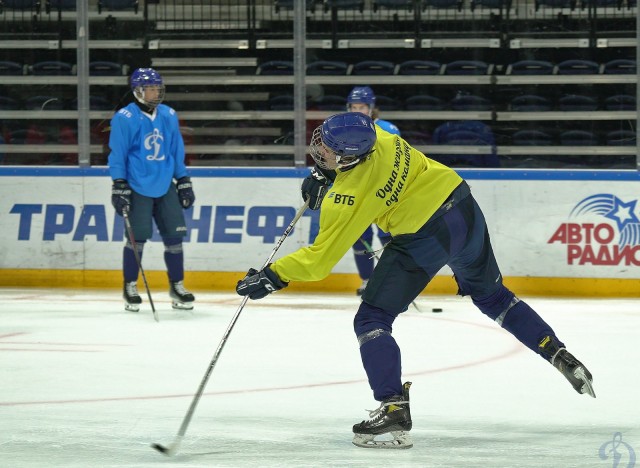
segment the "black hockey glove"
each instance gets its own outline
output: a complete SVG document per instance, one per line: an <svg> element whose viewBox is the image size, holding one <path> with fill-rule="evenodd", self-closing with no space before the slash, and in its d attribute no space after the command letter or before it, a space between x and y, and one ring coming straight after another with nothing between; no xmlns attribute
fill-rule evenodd
<svg viewBox="0 0 640 468"><path fill-rule="evenodd" d="M193 204L195 200L195 195L193 191L193 187L190 178L185 176L177 180L177 189L180 202L183 208L186 209L190 208Z"/></svg>
<svg viewBox="0 0 640 468"><path fill-rule="evenodd" d="M263 298L271 293L284 288L288 286L288 283L284 282L267 266L261 272L251 268L245 277L237 283L236 292L242 296L249 296L250 299L255 300Z"/></svg>
<svg viewBox="0 0 640 468"><path fill-rule="evenodd" d="M129 211L131 206L131 196L132 192L131 188L126 180L122 179L114 180L112 187L112 193L111 200L112 204L116 211L116 213L122 216L124 210Z"/></svg>
<svg viewBox="0 0 640 468"><path fill-rule="evenodd" d="M316 210L320 208L322 201L330 186L332 181L319 170L315 167L313 167L309 176L306 177L303 182L301 188L303 202L309 200L309 204L308 207L312 210Z"/></svg>

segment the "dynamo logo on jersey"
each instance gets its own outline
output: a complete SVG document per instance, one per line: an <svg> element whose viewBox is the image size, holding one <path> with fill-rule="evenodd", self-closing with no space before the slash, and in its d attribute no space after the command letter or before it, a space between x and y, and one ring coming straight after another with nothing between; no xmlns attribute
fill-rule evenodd
<svg viewBox="0 0 640 468"><path fill-rule="evenodd" d="M154 128L153 132L145 136L144 141L144 145L145 149L153 151L153 154L148 154L146 157L147 160L154 161L161 161L165 159L165 154L160 155L161 148L164 138L158 129Z"/></svg>
<svg viewBox="0 0 640 468"><path fill-rule="evenodd" d="M550 244L559 243L567 245L567 265L613 265L640 266L640 211L637 206L638 200L625 201L613 194L599 193L585 198L576 204L569 214L569 218L573 218L576 222L562 223L547 242Z"/></svg>

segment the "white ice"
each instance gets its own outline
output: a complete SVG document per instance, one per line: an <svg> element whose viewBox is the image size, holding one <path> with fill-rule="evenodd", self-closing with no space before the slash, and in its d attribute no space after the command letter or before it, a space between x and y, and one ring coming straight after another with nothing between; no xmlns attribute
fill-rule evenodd
<svg viewBox="0 0 640 468"><path fill-rule="evenodd" d="M351 445L351 426L368 416L364 408L376 408L362 367L351 321L359 303L357 296L280 293L246 304L215 367L177 455L169 458L150 448L151 443L171 444L225 331L241 300L231 293L199 293L194 312L172 311L166 291L153 292L161 322L154 322L147 301L139 313L124 312L118 291L17 290L0 288L0 466L11 468L34 467L305 467L577 467L629 467L640 453L640 410L638 334L640 315L637 300L594 300L525 298L555 329L571 351L592 370L597 399L577 394L559 372L477 311L466 297L421 296L416 302L422 311L412 308L397 319L393 333L402 348L404 379L412 381L411 398L414 448L407 450L362 449Z"/></svg>

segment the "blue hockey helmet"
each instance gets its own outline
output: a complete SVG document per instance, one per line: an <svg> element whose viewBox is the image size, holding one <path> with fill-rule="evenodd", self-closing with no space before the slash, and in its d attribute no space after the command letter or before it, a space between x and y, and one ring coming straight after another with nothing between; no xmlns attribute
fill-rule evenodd
<svg viewBox="0 0 640 468"><path fill-rule="evenodd" d="M352 89L347 98L347 104L356 103L363 103L374 107L376 101L376 97L372 89L368 86L357 86Z"/></svg>
<svg viewBox="0 0 640 468"><path fill-rule="evenodd" d="M394 124L388 121L379 119L374 122L378 125L378 126L389 133L396 135L401 135L401 133L398 127Z"/></svg>
<svg viewBox="0 0 640 468"><path fill-rule="evenodd" d="M155 70L151 68L137 68L132 74L130 78L130 85L136 100L153 109L163 101L165 93L165 89L161 75ZM157 90L157 93L145 93L145 88Z"/></svg>
<svg viewBox="0 0 640 468"><path fill-rule="evenodd" d="M310 154L320 167L327 169L345 168L356 164L372 153L376 140L375 126L371 118L359 112L348 112L331 116L314 130L310 147Z"/></svg>
<svg viewBox="0 0 640 468"><path fill-rule="evenodd" d="M352 111L352 104L364 104L368 106L369 110L368 114L371 115L375 106L376 101L376 97L372 89L368 86L357 86L352 89L347 98L347 111Z"/></svg>

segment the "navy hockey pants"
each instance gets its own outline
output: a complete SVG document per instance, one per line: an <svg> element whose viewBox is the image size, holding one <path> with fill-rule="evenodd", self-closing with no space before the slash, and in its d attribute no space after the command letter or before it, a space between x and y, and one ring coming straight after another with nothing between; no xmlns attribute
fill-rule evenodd
<svg viewBox="0 0 640 468"><path fill-rule="evenodd" d="M354 319L354 329L358 339L363 364L376 399L380 401L390 396L402 393L400 350L392 335L392 325L396 317L406 309L443 266L448 265L452 270L459 287L458 294L470 296L477 307L531 349L539 353L538 345L545 336L555 335L552 330L535 311L503 285L502 278L491 245L484 216L470 192L468 185L464 181L451 196L419 231L414 234L397 236L386 246L363 295L363 301Z"/></svg>
<svg viewBox="0 0 640 468"><path fill-rule="evenodd" d="M181 238L187 235L187 230L183 210L178 197L175 185L172 183L167 193L161 197L157 198L152 198L138 194L134 191L132 195L131 209L129 217L134 235L136 241L143 241L151 238L153 233L153 225L152 221L154 221L162 238Z"/></svg>

